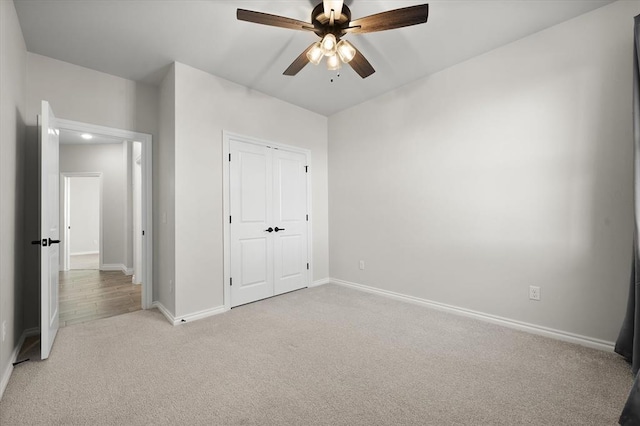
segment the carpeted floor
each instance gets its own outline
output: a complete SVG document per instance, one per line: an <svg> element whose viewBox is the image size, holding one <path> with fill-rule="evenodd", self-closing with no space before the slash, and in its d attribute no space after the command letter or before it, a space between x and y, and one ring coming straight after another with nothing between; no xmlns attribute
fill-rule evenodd
<svg viewBox="0 0 640 426"><path fill-rule="evenodd" d="M142 311L60 329L50 360L27 362L16 367L0 405L0 425L22 425L308 425L312 424L343 425L421 424L426 425L615 425L632 383L632 375L626 363L615 354L598 351L333 285L299 291L234 309L228 313L174 327L156 310Z"/></svg>

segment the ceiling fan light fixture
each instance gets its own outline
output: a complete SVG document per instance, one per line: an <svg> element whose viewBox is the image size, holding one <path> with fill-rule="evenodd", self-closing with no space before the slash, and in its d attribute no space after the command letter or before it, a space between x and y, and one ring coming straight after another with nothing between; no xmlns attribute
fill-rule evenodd
<svg viewBox="0 0 640 426"><path fill-rule="evenodd" d="M363 79L375 73L375 69L362 54L349 43L338 43L342 37L348 34L360 34L377 32L396 29L426 23L429 15L429 4L422 4L394 9L352 20L351 10L344 0L324 0L314 6L311 13L311 22L255 11L238 8L236 12L236 19L242 21L306 32L314 33L321 38L320 47L323 55L327 56L328 68L333 69L338 69L342 63L348 63L353 70ZM316 42L306 49L284 70L283 75L290 76L297 75L309 62L318 63L319 55Z"/></svg>
<svg viewBox="0 0 640 426"><path fill-rule="evenodd" d="M325 35L321 43L321 47L323 52L325 56L328 56L335 55L337 42L336 38L334 34L329 33Z"/></svg>
<svg viewBox="0 0 640 426"><path fill-rule="evenodd" d="M334 16L336 20L340 18L342 12L343 4L343 0L323 0L324 13L327 19L331 19L331 11L334 10Z"/></svg>
<svg viewBox="0 0 640 426"><path fill-rule="evenodd" d="M345 40L341 40L337 45L337 52L340 58L344 63L348 63L355 57L356 53L356 49L352 44Z"/></svg>
<svg viewBox="0 0 640 426"><path fill-rule="evenodd" d="M306 54L309 61L315 65L318 65L322 59L324 55L324 52L321 47L321 43L320 42L316 42Z"/></svg>
<svg viewBox="0 0 640 426"><path fill-rule="evenodd" d="M339 55L334 54L327 57L327 69L332 71L339 70L341 67L341 62L338 56Z"/></svg>

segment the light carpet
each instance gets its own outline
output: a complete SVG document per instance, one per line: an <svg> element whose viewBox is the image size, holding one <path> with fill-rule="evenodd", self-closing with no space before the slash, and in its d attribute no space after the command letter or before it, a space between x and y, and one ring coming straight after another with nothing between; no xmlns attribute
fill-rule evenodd
<svg viewBox="0 0 640 426"><path fill-rule="evenodd" d="M51 357L46 362L30 361L16 367L0 405L0 425L373 425L407 424L435 425L615 425L633 380L628 364L615 355L333 285L307 289L233 309L227 313L174 327L156 310L142 311L60 329Z"/></svg>

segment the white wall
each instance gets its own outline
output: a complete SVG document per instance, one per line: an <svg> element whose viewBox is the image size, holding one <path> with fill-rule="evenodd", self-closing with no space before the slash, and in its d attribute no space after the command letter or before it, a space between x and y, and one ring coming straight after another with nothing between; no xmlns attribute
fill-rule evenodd
<svg viewBox="0 0 640 426"><path fill-rule="evenodd" d="M28 124L34 123L42 99L49 101L57 117L93 124L147 133L155 134L157 125L157 114L158 92L156 87L118 77L29 52L27 56L28 89L27 90Z"/></svg>
<svg viewBox="0 0 640 426"><path fill-rule="evenodd" d="M153 194L157 209L154 218L154 288L153 299L160 302L170 313L175 313L175 293L173 287L175 280L175 66L172 65L161 83L159 101L159 132L161 144L156 145L154 152L154 186L162 189ZM155 172L159 169L160 173Z"/></svg>
<svg viewBox="0 0 640 426"><path fill-rule="evenodd" d="M29 172L25 173L27 190L25 196L26 240L39 238L37 222L38 203L37 192L37 175L34 181L32 171L37 169L37 147L36 118L41 100L48 100L57 117L81 122L152 134L154 147L161 142L157 139L158 113L158 88L78 66L36 54L27 53L27 92L26 107L27 141L26 162ZM39 279L37 261L34 256L29 256L25 272L25 302L26 327L38 326L39 314ZM157 166L154 170L154 194L164 189L157 186L157 176L163 172ZM29 253L30 247L26 247L24 252ZM124 156L120 150L120 160ZM156 224L159 217L154 217ZM154 204L154 212L158 211Z"/></svg>
<svg viewBox="0 0 640 426"><path fill-rule="evenodd" d="M275 142L310 149L312 154L313 254L314 279L328 278L327 179L327 118L182 64L175 63L175 229L176 317L218 307L223 305L223 281L222 134L224 130Z"/></svg>
<svg viewBox="0 0 640 426"><path fill-rule="evenodd" d="M0 398L11 370L12 354L17 345L23 329L22 306L23 291L21 270L24 237L23 228L24 160L26 98L26 47L13 3L9 1L0 1L0 185L0 334L2 323L6 322L7 333L4 342L0 336Z"/></svg>
<svg viewBox="0 0 640 426"><path fill-rule="evenodd" d="M71 177L69 186L70 192L69 196L70 216L70 233L69 250L71 255L77 254L98 253L100 248L99 244L100 218L100 177Z"/></svg>
<svg viewBox="0 0 640 426"><path fill-rule="evenodd" d="M329 118L330 265L331 277L608 341L615 340L624 314L630 268L632 235L632 17L640 12L640 2L616 2L418 81ZM541 302L528 301L528 285L541 286ZM359 271L358 260L365 260L366 270Z"/></svg>

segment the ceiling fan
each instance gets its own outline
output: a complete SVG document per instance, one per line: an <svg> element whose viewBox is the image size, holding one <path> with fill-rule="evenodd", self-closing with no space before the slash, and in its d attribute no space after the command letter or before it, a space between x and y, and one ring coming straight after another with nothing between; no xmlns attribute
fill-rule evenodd
<svg viewBox="0 0 640 426"><path fill-rule="evenodd" d="M328 70L338 70L343 62L348 64L364 79L376 71L365 57L349 42L342 37L348 34L360 34L387 30L425 23L427 22L429 9L427 4L396 9L353 20L351 18L351 10L340 0L323 0L323 2L315 6L311 14L311 23L271 14L242 9L237 9L237 20L290 29L313 32L322 39L312 44L294 60L292 64L284 71L283 75L294 76L310 62L317 65L326 57Z"/></svg>

